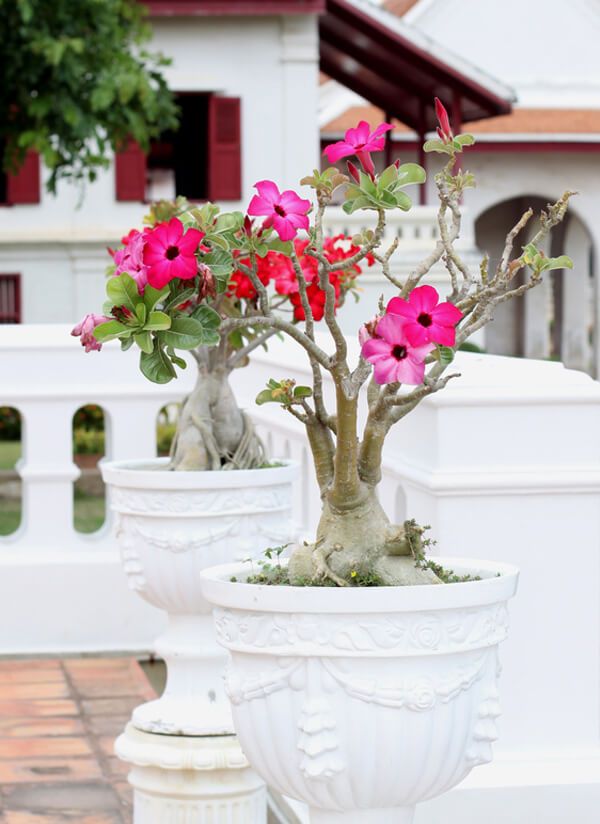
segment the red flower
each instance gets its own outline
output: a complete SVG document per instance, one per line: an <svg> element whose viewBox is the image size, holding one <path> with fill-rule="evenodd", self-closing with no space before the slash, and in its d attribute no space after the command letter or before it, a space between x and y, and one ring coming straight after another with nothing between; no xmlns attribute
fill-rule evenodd
<svg viewBox="0 0 600 824"><path fill-rule="evenodd" d="M321 289L315 280L307 286L307 297L312 313L314 320L318 322L323 318L325 309L326 295L325 291ZM304 321L306 318L299 291L290 295L290 301L294 308L294 319L298 321ZM341 291L340 283L336 273L330 273L330 282L334 285L335 297L335 307L339 307L339 299Z"/></svg>
<svg viewBox="0 0 600 824"><path fill-rule="evenodd" d="M195 254L197 250L204 233L196 229L190 228L184 234L184 227L180 220L175 217L168 222L159 224L146 235L143 256L143 262L148 268L148 281L154 288L161 289L172 280L178 278L184 280L194 278L199 270Z"/></svg>
<svg viewBox="0 0 600 824"><path fill-rule="evenodd" d="M230 297L234 297L251 301L255 299L257 295L253 284L249 276L239 269L233 272L230 278L227 293ZM263 258L257 258L257 275L262 284L266 286L270 281L272 277L272 261L273 257L283 257L276 253L270 252ZM240 264L250 268L251 262L249 258L238 258Z"/></svg>

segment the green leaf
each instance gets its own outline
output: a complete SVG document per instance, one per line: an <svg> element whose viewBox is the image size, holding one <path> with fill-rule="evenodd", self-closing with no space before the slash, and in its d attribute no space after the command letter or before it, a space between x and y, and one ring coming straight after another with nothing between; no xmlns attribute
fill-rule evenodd
<svg viewBox="0 0 600 824"><path fill-rule="evenodd" d="M134 334L133 339L134 337L135 342L144 353L151 354L153 351L153 341L152 336L149 332L145 331Z"/></svg>
<svg viewBox="0 0 600 824"><path fill-rule="evenodd" d="M303 386L299 385L294 387L293 396L294 398L299 399L304 398L311 397L313 393L311 388L307 386Z"/></svg>
<svg viewBox="0 0 600 824"><path fill-rule="evenodd" d="M412 202L411 198L407 196L404 192L399 191L393 194L396 200L396 206L404 211L408 211L412 206Z"/></svg>
<svg viewBox="0 0 600 824"><path fill-rule="evenodd" d="M149 354L142 351L140 355L140 368L145 377L155 383L162 384L170 382L177 374L174 367L159 341L155 338L153 351Z"/></svg>
<svg viewBox="0 0 600 824"><path fill-rule="evenodd" d="M209 326L205 326L203 322L193 317L175 317L172 322L170 329L159 333L161 339L166 345L171 346L176 349L189 350L193 349L201 345L207 345L209 346L218 344L220 340L220 336L219 332Z"/></svg>
<svg viewBox="0 0 600 824"><path fill-rule="evenodd" d="M397 175L398 185L403 187L407 185L418 184L424 183L426 179L426 172L419 164L413 163L406 163L399 166Z"/></svg>
<svg viewBox="0 0 600 824"><path fill-rule="evenodd" d="M178 366L182 369L187 369L187 362L183 358L179 357L171 347L167 347L167 352L169 357L174 364Z"/></svg>
<svg viewBox="0 0 600 824"><path fill-rule="evenodd" d="M463 133L465 134L460 134L455 137L454 140L457 143L462 147L465 146L472 145L475 143L475 139L473 135L468 133Z"/></svg>
<svg viewBox="0 0 600 824"><path fill-rule="evenodd" d="M164 312L168 312L185 302L197 293L197 287L190 287L173 293L171 297L165 304L163 308Z"/></svg>
<svg viewBox="0 0 600 824"><path fill-rule="evenodd" d="M269 240L268 246L270 250L283 254L289 257L292 253L293 245L291 241L283 241L277 237L270 241Z"/></svg>
<svg viewBox="0 0 600 824"><path fill-rule="evenodd" d="M266 403L272 402L276 402L272 396L272 390L266 389L260 392L257 396L255 401L257 405L262 405Z"/></svg>
<svg viewBox="0 0 600 824"><path fill-rule="evenodd" d="M170 316L163 312L159 311L151 311L149 315L144 327L144 331L160 331L169 329L171 326L171 320Z"/></svg>
<svg viewBox="0 0 600 824"><path fill-rule="evenodd" d="M145 286L143 297L144 304L148 312L149 313L153 311L158 303L165 298L169 293L169 287L167 286L160 290L156 289L149 284Z"/></svg>
<svg viewBox="0 0 600 824"><path fill-rule="evenodd" d="M130 337L120 339L121 349L123 351L127 351L133 345L134 341L132 336L128 336Z"/></svg>
<svg viewBox="0 0 600 824"><path fill-rule="evenodd" d="M192 314L194 319L199 321L206 330L218 330L221 323L221 316L213 308L205 304L202 304L196 308Z"/></svg>
<svg viewBox="0 0 600 824"><path fill-rule="evenodd" d="M392 164L385 169L378 178L377 185L378 190L381 191L385 189L397 181L398 173L396 166Z"/></svg>
<svg viewBox="0 0 600 824"><path fill-rule="evenodd" d="M139 294L136 282L126 272L116 277L112 277L107 281L106 292L113 305L120 306L124 306L134 313L137 305L143 301Z"/></svg>
<svg viewBox="0 0 600 824"><path fill-rule="evenodd" d="M438 346L437 348L440 362L445 365L449 365L454 359L455 353L453 349L449 347L443 346Z"/></svg>
<svg viewBox="0 0 600 824"><path fill-rule="evenodd" d="M135 313L139 322L143 325L146 321L146 305L142 302L136 305L135 309Z"/></svg>
<svg viewBox="0 0 600 824"><path fill-rule="evenodd" d="M550 258L546 261L548 265L544 266L544 269L550 270L566 268L573 269L573 263L570 257L564 255L554 258Z"/></svg>
<svg viewBox="0 0 600 824"><path fill-rule="evenodd" d="M133 330L116 320L110 320L95 327L94 332L94 337L100 342L105 342L119 337L125 334L129 336Z"/></svg>
<svg viewBox="0 0 600 824"><path fill-rule="evenodd" d="M423 149L425 153L433 152L451 154L453 149L448 145L437 139L432 139L434 140L429 140L424 143Z"/></svg>

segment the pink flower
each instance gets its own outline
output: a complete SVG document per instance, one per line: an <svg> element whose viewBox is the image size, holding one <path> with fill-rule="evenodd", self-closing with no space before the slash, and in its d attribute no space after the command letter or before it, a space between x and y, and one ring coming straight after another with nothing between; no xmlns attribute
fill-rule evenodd
<svg viewBox="0 0 600 824"><path fill-rule="evenodd" d="M456 332L455 327L462 318L462 312L449 302L438 303L439 295L436 289L431 286L426 285L415 288L410 294L408 301L399 297L392 298L387 307L387 312L403 317L406 334L412 346L421 346L430 342L452 347L455 343Z"/></svg>
<svg viewBox="0 0 600 824"><path fill-rule="evenodd" d="M443 142L446 143L451 142L453 135L448 116L447 111L439 99L440 98L435 97L435 110L439 125L437 129L438 135Z"/></svg>
<svg viewBox="0 0 600 824"><path fill-rule="evenodd" d="M309 229L309 221L307 215L311 205L309 200L301 199L292 189L281 192L275 183L266 179L255 184L258 194L253 196L248 208L248 215L267 217L262 226L266 228L273 226L282 241L292 240L296 235L299 228Z"/></svg>
<svg viewBox="0 0 600 824"><path fill-rule="evenodd" d="M198 265L195 254L204 233L196 229L190 228L184 234L184 228L182 222L174 216L170 221L159 224L146 234L143 255L143 262L147 268L148 282L155 288L160 289L175 278L185 280L194 278L198 271Z"/></svg>
<svg viewBox="0 0 600 824"><path fill-rule="evenodd" d="M72 336L80 337L80 344L85 347L85 351L89 352L93 350L101 350L102 345L94 336L94 329L99 325L112 319L105 316L90 313L85 315L78 325L74 327L71 333Z"/></svg>
<svg viewBox="0 0 600 824"><path fill-rule="evenodd" d="M139 294L143 294L146 285L148 281L148 267L144 264L143 255L148 229L143 232L132 229L128 235L122 239L124 247L112 253L113 259L116 265L114 276L118 276L124 273L128 274L137 282Z"/></svg>
<svg viewBox="0 0 600 824"><path fill-rule="evenodd" d="M377 337L377 326L381 317L376 315L372 319L361 326L358 333L359 343L363 346L367 341Z"/></svg>
<svg viewBox="0 0 600 824"><path fill-rule="evenodd" d="M379 384L398 382L413 385L417 385L423 382L425 367L424 359L435 346L431 343L417 347L413 347L406 335L403 320L397 315L387 313L378 323L376 332L378 337L367 340L362 347L362 354L365 359L373 364L375 381Z"/></svg>
<svg viewBox="0 0 600 824"><path fill-rule="evenodd" d="M375 171L370 152L383 150L385 146L384 134L393 128L392 124L380 123L371 133L369 124L365 121L360 121L357 127L347 130L344 139L325 148L324 153L327 157L329 163L334 163L344 157L356 155L365 171L371 174Z"/></svg>

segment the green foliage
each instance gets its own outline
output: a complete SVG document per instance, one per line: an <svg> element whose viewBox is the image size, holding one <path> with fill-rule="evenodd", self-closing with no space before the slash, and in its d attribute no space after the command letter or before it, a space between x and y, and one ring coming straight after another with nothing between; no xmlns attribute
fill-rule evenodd
<svg viewBox="0 0 600 824"><path fill-rule="evenodd" d="M78 455L85 454L95 455L104 454L105 450L105 433L103 431L78 427L73 430L73 452Z"/></svg>
<svg viewBox="0 0 600 824"><path fill-rule="evenodd" d="M307 386L297 386L294 380L288 379L282 379L280 382L270 378L267 384L267 388L261 391L256 398L257 405L262 405L269 402L278 403L287 407L297 404L302 404L302 401L312 396L312 389Z"/></svg>
<svg viewBox="0 0 600 824"><path fill-rule="evenodd" d="M4 147L4 169L15 171L28 149L37 150L51 171L49 187L53 192L60 177L94 180L98 169L108 165L110 151L122 145L131 137L147 150L150 139L165 129L176 127L176 106L162 75L162 69L169 62L160 55L147 53L142 46L151 33L143 21L144 7L130 0L0 0L0 42L2 74L0 110L0 141Z"/></svg>
<svg viewBox="0 0 600 824"><path fill-rule="evenodd" d="M536 274L546 271L566 268L573 269L573 262L568 256L564 255L554 258L549 258L532 243L524 247L521 258L524 263L532 268Z"/></svg>
<svg viewBox="0 0 600 824"><path fill-rule="evenodd" d="M168 455L170 450L172 441L175 435L176 429L176 423L165 422L163 423L159 423L157 427L157 450L160 455Z"/></svg>
<svg viewBox="0 0 600 824"><path fill-rule="evenodd" d="M455 136L452 140L447 142L437 138L426 141L423 147L425 152L429 152L444 153L450 155L462 152L464 147L472 145L476 142L473 135L466 133Z"/></svg>
<svg viewBox="0 0 600 824"><path fill-rule="evenodd" d="M314 168L313 174L305 177L300 181L300 185L305 185L314 189L319 197L330 197L337 188L347 182L350 179L335 167L329 167L321 172Z"/></svg>
<svg viewBox="0 0 600 824"><path fill-rule="evenodd" d="M408 211L412 205L412 201L402 190L405 186L424 183L426 179L425 169L414 163L406 163L397 167L393 164L385 169L382 173L373 179L367 174L363 172L359 172L359 183L349 185L346 190L346 200L343 206L344 211L349 214L359 209L392 209L399 208L404 211Z"/></svg>
<svg viewBox="0 0 600 824"><path fill-rule="evenodd" d="M21 438L21 418L19 412L12 407L6 406L0 406L0 441L19 441Z"/></svg>

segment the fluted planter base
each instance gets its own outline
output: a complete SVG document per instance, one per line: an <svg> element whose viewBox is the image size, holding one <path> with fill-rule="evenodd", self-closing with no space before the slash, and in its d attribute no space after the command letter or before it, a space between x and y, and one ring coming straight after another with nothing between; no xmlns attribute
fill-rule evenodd
<svg viewBox="0 0 600 824"><path fill-rule="evenodd" d="M263 782L248 765L235 736L191 737L159 735L141 732L129 724L124 733L116 740L115 751L118 757L132 766L128 779L134 790L134 824L266 824L266 790Z"/></svg>
<svg viewBox="0 0 600 824"><path fill-rule="evenodd" d="M201 575L203 596L213 604L217 638L232 654L225 685L231 702L234 725L245 754L259 775L280 794L306 802L312 812L311 824L410 824L416 804L441 794L459 783L475 765L490 761L499 710L498 677L498 647L508 631L507 600L515 594L518 572L514 567L482 561L441 558L439 563L461 575L479 576L481 580L450 584L353 588L262 586L242 583L249 570L241 564L208 569Z"/></svg>

